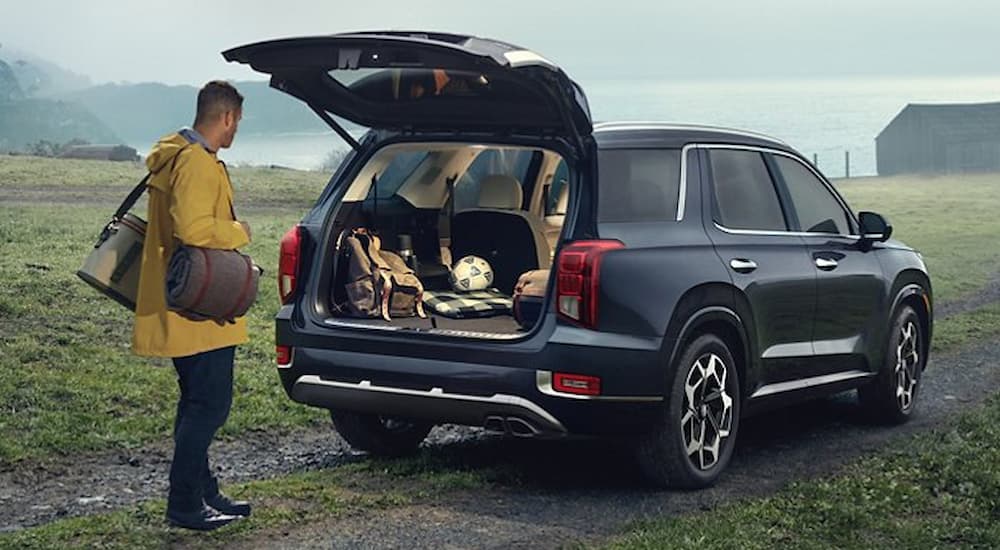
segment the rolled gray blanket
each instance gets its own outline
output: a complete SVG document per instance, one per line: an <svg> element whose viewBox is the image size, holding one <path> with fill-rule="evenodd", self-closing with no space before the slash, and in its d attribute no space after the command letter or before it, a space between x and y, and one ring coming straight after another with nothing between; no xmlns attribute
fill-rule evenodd
<svg viewBox="0 0 1000 550"><path fill-rule="evenodd" d="M250 257L235 250L222 250L182 246L173 253L168 267L166 284L167 302L169 308L183 315L196 319L233 320L246 314L256 298L260 273Z"/></svg>

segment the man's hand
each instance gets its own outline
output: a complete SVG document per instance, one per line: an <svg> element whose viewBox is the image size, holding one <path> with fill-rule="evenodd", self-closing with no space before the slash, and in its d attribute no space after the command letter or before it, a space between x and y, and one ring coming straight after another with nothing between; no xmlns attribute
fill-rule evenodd
<svg viewBox="0 0 1000 550"><path fill-rule="evenodd" d="M250 227L248 223L244 221L239 221L239 222L245 231L249 239L252 240L251 228Z"/></svg>

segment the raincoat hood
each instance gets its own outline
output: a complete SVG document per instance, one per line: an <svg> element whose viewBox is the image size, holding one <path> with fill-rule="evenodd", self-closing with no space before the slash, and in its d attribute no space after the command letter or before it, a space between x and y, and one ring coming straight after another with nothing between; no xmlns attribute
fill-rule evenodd
<svg viewBox="0 0 1000 550"><path fill-rule="evenodd" d="M192 144L179 133L173 133L162 138L156 143L146 159L146 164L148 169L151 173L156 174L171 164L183 150ZM163 184L169 184L169 178L151 178L150 186L159 188L164 191L168 190Z"/></svg>

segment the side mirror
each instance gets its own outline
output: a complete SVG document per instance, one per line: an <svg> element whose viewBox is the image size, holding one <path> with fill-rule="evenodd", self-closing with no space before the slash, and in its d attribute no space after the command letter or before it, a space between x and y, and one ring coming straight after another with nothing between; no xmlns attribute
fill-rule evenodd
<svg viewBox="0 0 1000 550"><path fill-rule="evenodd" d="M893 229L892 225L880 214L872 212L859 212L860 231L863 240L879 242L885 242L891 237Z"/></svg>

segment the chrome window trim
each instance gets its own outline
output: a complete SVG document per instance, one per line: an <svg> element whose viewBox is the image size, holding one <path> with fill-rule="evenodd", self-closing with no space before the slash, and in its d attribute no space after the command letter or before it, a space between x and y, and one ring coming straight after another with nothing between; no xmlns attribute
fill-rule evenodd
<svg viewBox="0 0 1000 550"><path fill-rule="evenodd" d="M553 373L549 371L538 370L536 373L536 385L539 392L549 396L578 400L616 402L662 402L664 398L661 396L621 396L599 395L595 396L587 395L572 394L556 391L553 386Z"/></svg>
<svg viewBox="0 0 1000 550"><path fill-rule="evenodd" d="M688 155L691 150L695 150L696 146L688 144L681 149L681 155L680 180L678 202L676 217L676 221L680 222L684 220L686 212L686 197L688 186L688 177L689 173L688 166Z"/></svg>
<svg viewBox="0 0 1000 550"><path fill-rule="evenodd" d="M843 199L833 188L831 184L812 166L791 153L766 147L729 144L701 144L694 144L699 149L708 149L739 150L778 155L789 158L801 164L814 174L833 196L852 221L860 228L860 224L855 216ZM835 233L815 232L777 231L732 229L725 227L713 220L713 224L722 231L733 234L766 235L790 235L802 237L812 237L817 236L846 238L856 240L862 239L860 235Z"/></svg>
<svg viewBox="0 0 1000 550"><path fill-rule="evenodd" d="M847 235L830 233L808 232L780 231L752 230L732 229L722 226L713 220L713 225L721 231L729 234L742 235L777 236L814 237L830 237L843 238L853 240L859 240L862 238L857 235Z"/></svg>

